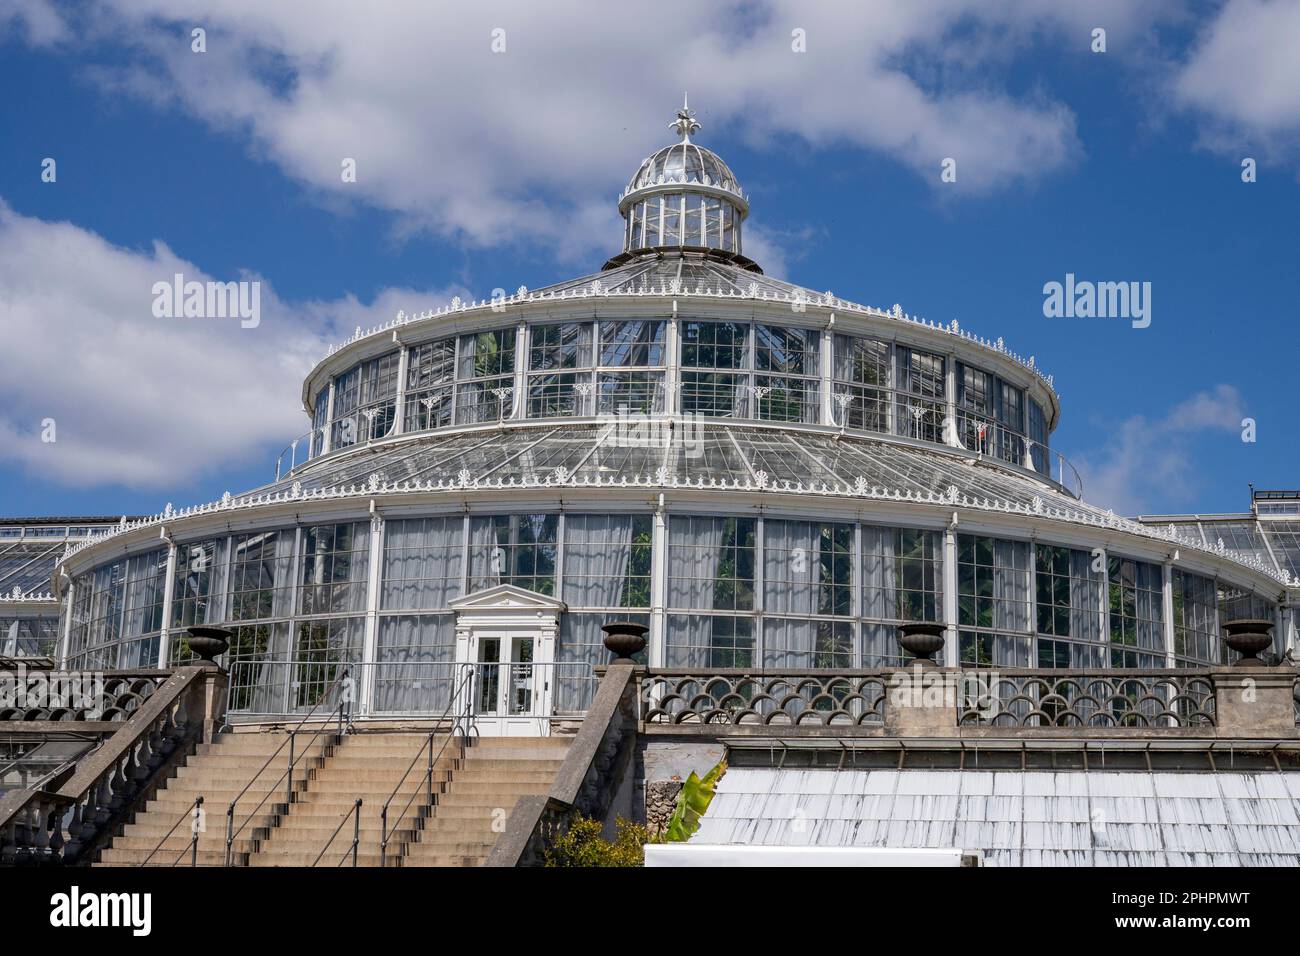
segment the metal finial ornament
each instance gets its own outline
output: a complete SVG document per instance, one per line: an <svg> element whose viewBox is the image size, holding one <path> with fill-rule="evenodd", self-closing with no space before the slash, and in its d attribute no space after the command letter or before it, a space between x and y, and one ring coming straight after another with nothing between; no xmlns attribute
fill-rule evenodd
<svg viewBox="0 0 1300 956"><path fill-rule="evenodd" d="M684 93L683 107L677 111L675 121L670 124L670 128L677 132L682 138L684 143L690 143L690 134L699 130L701 126L694 118L695 112L689 108L687 94Z"/></svg>

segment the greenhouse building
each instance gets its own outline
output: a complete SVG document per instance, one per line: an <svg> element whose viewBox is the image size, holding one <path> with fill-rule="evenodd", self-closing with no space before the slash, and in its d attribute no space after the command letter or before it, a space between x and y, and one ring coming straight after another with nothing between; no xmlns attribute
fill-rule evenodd
<svg viewBox="0 0 1300 956"><path fill-rule="evenodd" d="M730 759L737 769L778 738L820 767L827 739L855 732L896 750L905 734L865 685L916 662L899 640L906 625L937 624L942 672L1022 675L1008 723L1057 734L1086 756L1099 710L1128 747L1169 731L1184 743L1206 725L1227 735L1230 719L1210 677L1241 658L1224 643L1225 625L1247 620L1272 638L1260 666L1287 675L1284 730L1270 724L1269 740L1295 736L1291 699L1300 559L1300 493L1257 492L1248 514L1127 518L1090 503L1078 474L1051 441L1064 410L1051 375L999 339L770 278L744 251L749 200L731 167L694 139L700 126L684 107L673 125L676 141L643 160L617 200L624 224L620 249L593 274L475 302L458 300L357 332L319 361L302 383L305 433L284 449L269 485L101 527L48 559L40 641L8 641L10 658L38 645L65 670L189 673L192 626L228 629L226 723L279 727L316 710L344 670L355 688L348 719L354 728L419 727L459 706L465 674L473 674L465 706L479 736L581 739L601 710L612 666L601 626L620 620L648 628L631 678L639 733L715 733L704 746L721 748L730 729L750 742ZM1067 693L1051 706L1024 689L1025 672L1147 682L1127 718L1106 698L1085 713ZM963 711L946 736L954 765L966 768L973 712ZM652 803L657 764L642 742L636 792ZM715 818L704 831L761 843L753 814L729 830ZM1271 854L1300 854L1300 821L1288 826ZM877 845L935 846L933 839L881 832ZM985 853L1013 853L981 833ZM905 774L894 750L879 758ZM746 771L727 774L744 791Z"/></svg>

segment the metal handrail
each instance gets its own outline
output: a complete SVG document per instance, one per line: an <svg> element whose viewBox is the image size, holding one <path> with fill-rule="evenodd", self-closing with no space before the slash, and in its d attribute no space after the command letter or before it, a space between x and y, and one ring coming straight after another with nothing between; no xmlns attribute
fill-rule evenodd
<svg viewBox="0 0 1300 956"><path fill-rule="evenodd" d="M145 858L135 866L142 867L148 864L153 857L173 834L182 821L188 817L192 820L201 813L204 800L203 795L199 795L196 799L193 806L182 813L167 832ZM191 853L191 866L196 866L198 834L199 830L195 826L192 830L192 838L188 848ZM183 848L169 866L175 866L186 851Z"/></svg>
<svg viewBox="0 0 1300 956"><path fill-rule="evenodd" d="M429 756L425 777L426 800L429 805L433 804L432 781L434 769L452 739L461 736L454 732L461 729L461 719L459 715L435 758L433 751L433 741L437 733L437 726L449 717L459 695L474 676L474 665L467 664L459 685L453 689L448 705L428 735L425 743L415 755L381 808L381 832L380 867L385 866L389 839L396 831L409 810L418 790L412 792L390 833L388 826L388 810L416 763L427 747ZM470 700L467 694L465 700L464 725L465 735L468 735L470 712Z"/></svg>
<svg viewBox="0 0 1300 956"><path fill-rule="evenodd" d="M311 865L313 869L330 847L349 817L353 817L354 821L353 839L349 850L344 853L336 867L341 866L350 851L352 857L352 866L356 868L359 843L360 810L364 801L358 797L355 802L353 809L345 814Z"/></svg>
<svg viewBox="0 0 1300 956"><path fill-rule="evenodd" d="M335 687L349 678L350 669L345 667L331 682L311 709L286 736L286 740L281 743L229 804L227 811L226 866L230 866L233 858L233 842L267 801L278 785L287 775L286 796L287 802L292 802L293 769L304 754L294 757L294 744L297 734ZM235 806L252 785L284 748L287 743L290 747L289 764L236 831L234 827ZM338 714L338 733L342 737L345 707L351 701L342 697L335 709ZM308 752L326 725L325 721L313 734L304 753Z"/></svg>
<svg viewBox="0 0 1300 956"><path fill-rule="evenodd" d="M275 480L277 481L292 474L298 467L297 451L299 444L306 440L307 444L306 456L303 460L304 464L320 454L313 454L314 443L318 434L324 435L324 428L313 428L307 432L297 437L282 449L276 460L276 473ZM287 454L289 458L289 467L287 471L282 471L282 465Z"/></svg>
<svg viewBox="0 0 1300 956"><path fill-rule="evenodd" d="M959 405L952 408L957 418L953 419L951 436L944 434L949 407L944 397L933 397L881 385L854 384L837 381L832 385L859 389L875 396L869 399L849 391L833 392L834 407L830 420L842 430L911 438L942 445L956 445L962 448L1035 473L1054 481L1076 498L1082 499L1083 481L1076 467L1060 452L991 416ZM932 417L929 427L939 433L932 439L912 434L907 428L888 428L889 407L903 406L909 403L915 414ZM847 407L857 401L871 402L877 405L884 429L860 428L849 429ZM1022 455L1008 457L1003 449L1012 448L1011 441L1015 443ZM1033 460L1036 455L1041 456L1043 468L1039 468ZM1053 457L1056 462L1055 475L1052 465Z"/></svg>

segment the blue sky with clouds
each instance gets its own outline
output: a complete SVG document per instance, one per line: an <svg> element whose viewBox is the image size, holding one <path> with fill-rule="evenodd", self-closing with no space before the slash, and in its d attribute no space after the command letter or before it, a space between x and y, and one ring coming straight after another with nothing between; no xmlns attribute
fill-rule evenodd
<svg viewBox="0 0 1300 956"><path fill-rule="evenodd" d="M632 18L592 3L456 5L218 2L111 0L97 4L0 1L0 220L0 514L142 513L216 498L270 481L278 449L309 426L299 404L302 374L351 329L500 288L535 287L596 269L619 244L615 197L644 155L673 138L666 127L685 87L704 127L697 139L726 158L752 197L746 250L771 272L819 290L997 336L1053 374L1065 411L1052 443L1081 467L1088 499L1125 513L1244 510L1247 488L1300 485L1295 404L1294 283L1300 216L1300 77L1288 39L1300 35L1300 2L1158 3L941 2L897 4L661 4ZM262 280L262 325L153 318L151 284L178 271L197 278ZM1085 279L1152 283L1152 325L1139 330L1122 320L1044 318L1042 285L1069 272ZM357 159L357 183L340 182L340 157ZM1242 183L1241 158L1257 159L1258 182ZM957 183L940 182L940 161L957 159ZM191 52L192 27L207 29L207 53ZM1107 52L1090 52L1092 28L1106 28ZM1240 420L1256 418L1258 441L1242 442ZM57 160L57 182L41 182L43 158ZM44 418L57 421L57 442L39 440ZM791 50L792 30L806 31L806 53ZM505 53L490 50L495 28L505 29Z"/></svg>

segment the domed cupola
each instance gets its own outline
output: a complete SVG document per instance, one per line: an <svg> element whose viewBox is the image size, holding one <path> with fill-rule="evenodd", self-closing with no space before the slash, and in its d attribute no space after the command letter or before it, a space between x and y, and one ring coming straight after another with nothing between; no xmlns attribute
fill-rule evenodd
<svg viewBox="0 0 1300 956"><path fill-rule="evenodd" d="M659 149L642 162L620 198L619 210L625 221L623 253L610 261L607 268L647 253L693 252L719 258L761 273L757 265L742 255L742 224L750 208L733 172L717 154L692 142L691 135L701 128L685 101L671 126L681 138L680 142Z"/></svg>

